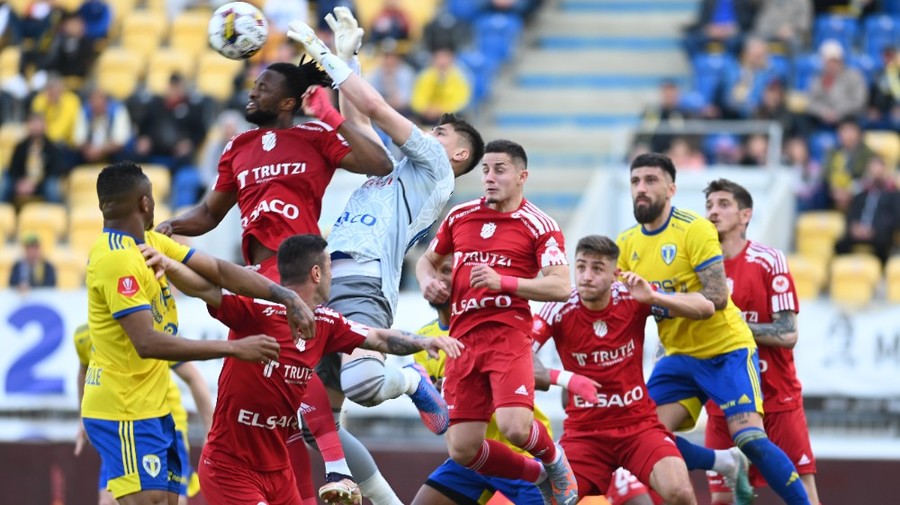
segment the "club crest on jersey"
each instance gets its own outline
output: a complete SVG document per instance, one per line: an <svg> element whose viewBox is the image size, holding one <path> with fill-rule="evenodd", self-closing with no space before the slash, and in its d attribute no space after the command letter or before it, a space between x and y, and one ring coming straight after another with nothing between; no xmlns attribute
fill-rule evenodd
<svg viewBox="0 0 900 505"><path fill-rule="evenodd" d="M157 477L161 470L161 464L160 460L158 456L154 454L151 454L143 456L142 461L142 465L144 470L152 477Z"/></svg>
<svg viewBox="0 0 900 505"><path fill-rule="evenodd" d="M593 328L594 332L597 337L602 338L606 336L608 331L607 322L600 320L593 322Z"/></svg>
<svg viewBox="0 0 900 505"><path fill-rule="evenodd" d="M275 148L276 142L276 134L272 131L267 131L261 138L262 146L265 151L270 151Z"/></svg>
<svg viewBox="0 0 900 505"><path fill-rule="evenodd" d="M664 244L661 249L661 255L663 260L667 265L671 265L675 258L677 252L677 248L675 244L668 243L670 244Z"/></svg>
<svg viewBox="0 0 900 505"><path fill-rule="evenodd" d="M491 237L495 233L497 226L494 222L489 222L484 224L481 230L480 235L483 239L487 239Z"/></svg>

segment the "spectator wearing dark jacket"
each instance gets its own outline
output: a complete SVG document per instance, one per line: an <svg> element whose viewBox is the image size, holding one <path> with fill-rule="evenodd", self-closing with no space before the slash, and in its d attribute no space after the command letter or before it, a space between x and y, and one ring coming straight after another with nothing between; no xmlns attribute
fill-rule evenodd
<svg viewBox="0 0 900 505"><path fill-rule="evenodd" d="M741 44L743 35L751 29L754 21L756 10L756 0L703 0L700 5L700 10L696 21L686 28L685 44L689 55L692 56L705 51L710 43L722 44L729 53L736 54Z"/></svg>
<svg viewBox="0 0 900 505"><path fill-rule="evenodd" d="M8 287L15 288L20 292L27 292L30 288L47 287L55 287L57 282L55 267L44 258L38 237L34 235L27 235L23 243L25 252L24 257L16 262L11 269Z"/></svg>
<svg viewBox="0 0 900 505"><path fill-rule="evenodd" d="M67 174L63 156L59 148L47 137L45 123L43 117L34 113L27 122L28 135L14 148L8 172L4 176L0 185L0 200L10 203L22 203L30 199L38 198L50 202L62 202L62 195L60 186L61 178Z"/></svg>
<svg viewBox="0 0 900 505"><path fill-rule="evenodd" d="M884 161L877 157L872 157L868 164L862 190L853 197L847 210L846 218L847 222L845 236L836 243L835 249L838 254L853 252L859 246L871 248L882 263L886 263L891 251L894 235L900 223L900 197L891 174Z"/></svg>

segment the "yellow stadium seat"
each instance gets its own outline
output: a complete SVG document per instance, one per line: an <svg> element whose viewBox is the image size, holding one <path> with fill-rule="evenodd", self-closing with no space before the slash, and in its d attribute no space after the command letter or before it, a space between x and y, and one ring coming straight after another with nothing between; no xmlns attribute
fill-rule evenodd
<svg viewBox="0 0 900 505"><path fill-rule="evenodd" d="M810 258L817 258L822 263L826 263L831 259L834 254L834 248L836 240L826 235L814 235L806 234L802 235L798 234L796 237L796 247L797 253Z"/></svg>
<svg viewBox="0 0 900 505"><path fill-rule="evenodd" d="M37 235L45 252L53 248L64 234L67 223L65 205L40 202L31 202L26 204L20 209L17 224L17 234L19 241L32 234Z"/></svg>
<svg viewBox="0 0 900 505"><path fill-rule="evenodd" d="M409 19L410 23L410 39L417 40L421 35L424 25L434 18L436 12L440 4L440 0L402 0L402 7ZM384 0L356 2L355 6L360 23L369 32L372 27L372 23L377 15L383 8L384 4Z"/></svg>
<svg viewBox="0 0 900 505"><path fill-rule="evenodd" d="M45 250L44 253L47 260L51 262L56 269L57 277L57 283L56 288L60 290L73 290L78 289L84 286L84 279L86 267L86 257L75 253L69 249L64 247L57 247L51 250Z"/></svg>
<svg viewBox="0 0 900 505"><path fill-rule="evenodd" d="M887 296L888 301L894 303L900 302L900 256L892 256L888 261L886 266Z"/></svg>
<svg viewBox="0 0 900 505"><path fill-rule="evenodd" d="M154 225L155 225L172 218L173 216L171 208L166 204L156 203L154 214Z"/></svg>
<svg viewBox="0 0 900 505"><path fill-rule="evenodd" d="M0 287L8 287L8 282L12 267L17 260L21 258L22 254L22 248L18 245L14 245L0 244Z"/></svg>
<svg viewBox="0 0 900 505"><path fill-rule="evenodd" d="M857 307L862 306L870 302L874 296L877 285L881 278L881 264L875 256L866 254L850 254L838 256L834 258L831 265L831 277L829 293L832 300L840 304Z"/></svg>
<svg viewBox="0 0 900 505"><path fill-rule="evenodd" d="M167 167L161 165L145 164L142 169L149 179L152 185L154 198L158 207L160 203L165 203L170 194L171 178L171 173Z"/></svg>
<svg viewBox="0 0 900 505"><path fill-rule="evenodd" d="M147 89L152 93L157 94L163 94L168 86L171 75L176 72L188 79L192 78L195 67L195 59L192 54L187 53L172 49L164 48L152 54L148 62L146 82Z"/></svg>
<svg viewBox="0 0 900 505"><path fill-rule="evenodd" d="M14 207L10 204L6 203L0 203L0 248L13 236L16 224L16 215Z"/></svg>
<svg viewBox="0 0 900 505"><path fill-rule="evenodd" d="M9 78L19 74L19 71L21 52L18 46L9 46L0 51L0 82L2 82Z"/></svg>
<svg viewBox="0 0 900 505"><path fill-rule="evenodd" d="M105 0L111 10L112 19L110 24L109 37L116 40L119 38L121 31L122 20L130 15L135 9L138 0Z"/></svg>
<svg viewBox="0 0 900 505"><path fill-rule="evenodd" d="M74 12L78 10L83 2L83 0L55 0L53 6L59 8L69 12Z"/></svg>
<svg viewBox="0 0 900 505"><path fill-rule="evenodd" d="M827 275L825 263L816 258L811 258L800 255L789 255L787 259L790 271L793 277L798 298L803 299L814 299L818 297Z"/></svg>
<svg viewBox="0 0 900 505"><path fill-rule="evenodd" d="M172 22L169 43L169 47L182 53L195 57L208 48L208 23L211 16L210 12L206 10L191 10L183 12L176 16Z"/></svg>
<svg viewBox="0 0 900 505"><path fill-rule="evenodd" d="M17 144L23 139L26 134L25 126L20 123L5 123L0 128L0 175L7 168L11 160L12 154Z"/></svg>
<svg viewBox="0 0 900 505"><path fill-rule="evenodd" d="M135 10L127 17L123 19L121 33L121 46L136 52L148 56L154 51L160 48L168 30L168 21L165 13L152 10Z"/></svg>
<svg viewBox="0 0 900 505"><path fill-rule="evenodd" d="M103 218L98 206L76 206L71 209L68 236L69 248L76 254L86 259L91 247L102 231L103 227Z"/></svg>
<svg viewBox="0 0 900 505"><path fill-rule="evenodd" d="M137 87L138 81L146 60L144 53L134 51L121 47L111 47L104 50L98 58L97 67L97 75L98 87L117 99L122 100L126 99L132 95Z"/></svg>
<svg viewBox="0 0 900 505"><path fill-rule="evenodd" d="M888 168L894 168L900 158L900 134L894 131L886 130L881 131L866 131L864 135L864 142L869 148L877 153L886 163Z"/></svg>
<svg viewBox="0 0 900 505"><path fill-rule="evenodd" d="M228 59L214 51L206 51L199 56L195 82L195 88L202 93L218 100L227 100L234 93L233 79L243 69L243 62Z"/></svg>
<svg viewBox="0 0 900 505"><path fill-rule="evenodd" d="M798 235L825 235L835 240L839 239L844 234L845 228L845 215L839 211L814 211L802 213L798 218L796 229Z"/></svg>

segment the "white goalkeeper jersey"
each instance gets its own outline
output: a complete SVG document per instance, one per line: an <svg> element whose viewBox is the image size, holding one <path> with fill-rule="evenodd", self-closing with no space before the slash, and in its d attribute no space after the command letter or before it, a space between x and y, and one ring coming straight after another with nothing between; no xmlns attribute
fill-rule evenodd
<svg viewBox="0 0 900 505"><path fill-rule="evenodd" d="M380 259L382 291L395 313L399 294L400 279L404 255L413 245L424 238L441 213L453 192L455 177L444 147L434 138L424 134L418 127L413 127L411 135L400 148L407 158L395 163L393 171L386 176L371 177L350 196L343 213L339 216L328 237L330 253L342 252L361 263Z"/></svg>

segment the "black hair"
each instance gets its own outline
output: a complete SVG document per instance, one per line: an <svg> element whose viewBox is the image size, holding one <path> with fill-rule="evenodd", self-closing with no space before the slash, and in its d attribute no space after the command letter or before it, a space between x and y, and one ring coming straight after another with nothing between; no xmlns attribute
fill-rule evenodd
<svg viewBox="0 0 900 505"><path fill-rule="evenodd" d="M729 193L734 197L739 209L753 209L753 200L751 195L748 190L739 184L727 179L721 178L710 182L704 190L704 195L708 198L711 193L718 192L725 192Z"/></svg>
<svg viewBox="0 0 900 505"><path fill-rule="evenodd" d="M327 241L316 233L290 236L280 244L277 253L277 263L282 285L294 285L303 284L308 280L311 268L315 265L324 268L325 253L327 246Z"/></svg>
<svg viewBox="0 0 900 505"><path fill-rule="evenodd" d="M133 161L123 160L112 164L106 167L99 173L96 184L97 193L101 209L108 203L112 203L131 193L142 186L151 184L148 177L143 172L140 166Z"/></svg>
<svg viewBox="0 0 900 505"><path fill-rule="evenodd" d="M328 76L317 64L313 59L305 62L302 58L299 65L286 62L282 62L274 63L268 66L266 70L271 70L280 74L285 78L286 97L296 98L296 104L295 111L301 107L302 103L302 96L310 86L319 85L326 87L331 86L332 82Z"/></svg>
<svg viewBox="0 0 900 505"><path fill-rule="evenodd" d="M610 238L606 236L596 235L588 235L579 240L576 247L576 255L581 253L610 258L615 263L619 256L620 250L617 244Z"/></svg>
<svg viewBox="0 0 900 505"><path fill-rule="evenodd" d="M676 169L673 163L669 157L660 153L651 152L641 154L635 157L630 166L630 172L637 168L650 167L656 167L661 169L669 174L673 182L676 180Z"/></svg>
<svg viewBox="0 0 900 505"><path fill-rule="evenodd" d="M485 147L485 153L505 153L515 162L522 163L526 169L527 167L527 156L523 146L513 141L505 139L497 139L489 142Z"/></svg>
<svg viewBox="0 0 900 505"><path fill-rule="evenodd" d="M455 114L451 113L444 113L440 118L438 125L450 125L458 135L460 135L468 145L470 152L468 160L468 165L461 175L469 172L480 163L485 151L485 146L484 141L480 133L471 124Z"/></svg>

